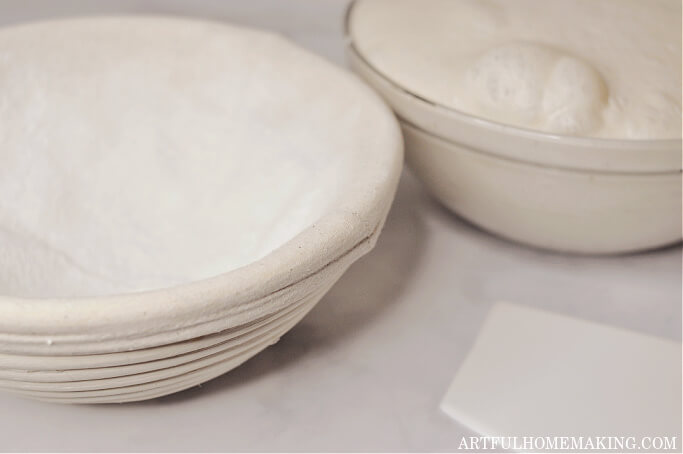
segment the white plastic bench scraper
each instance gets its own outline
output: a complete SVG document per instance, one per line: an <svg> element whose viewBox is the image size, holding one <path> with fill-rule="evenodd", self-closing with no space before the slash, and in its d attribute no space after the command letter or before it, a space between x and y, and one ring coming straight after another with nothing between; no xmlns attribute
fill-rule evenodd
<svg viewBox="0 0 683 454"><path fill-rule="evenodd" d="M443 412L477 432L489 437L605 436L640 437L677 436L677 450L681 445L681 343L507 303L498 303L492 309L471 351L460 368L441 405Z"/></svg>

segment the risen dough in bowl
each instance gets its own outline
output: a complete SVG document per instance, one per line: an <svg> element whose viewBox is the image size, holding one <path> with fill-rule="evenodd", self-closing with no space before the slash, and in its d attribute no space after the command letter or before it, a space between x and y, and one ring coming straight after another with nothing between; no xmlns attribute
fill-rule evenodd
<svg viewBox="0 0 683 454"><path fill-rule="evenodd" d="M197 333L215 332L276 309L254 303L303 281L310 294L316 275L336 262L341 270L373 245L393 196L402 161L400 133L391 114L371 90L337 68L271 34L212 22L154 17L71 18L0 29L0 293L0 341L32 344L46 339L86 344L89 340L124 337L144 326L146 333L160 335L144 345L162 345L164 332L187 325ZM167 336L175 341L192 336L178 329Z"/></svg>
<svg viewBox="0 0 683 454"><path fill-rule="evenodd" d="M347 53L351 67L383 96L396 112L404 129L408 165L444 205L470 221L494 233L529 245L567 252L598 254L632 252L681 242L681 81L680 0L593 0L355 0L347 13Z"/></svg>
<svg viewBox="0 0 683 454"><path fill-rule="evenodd" d="M681 0L571 0L553 1L531 0L363 0L355 3L349 23L354 46L365 59L384 76L410 92L444 107L505 124L562 135L622 139L680 139L681 132Z"/></svg>

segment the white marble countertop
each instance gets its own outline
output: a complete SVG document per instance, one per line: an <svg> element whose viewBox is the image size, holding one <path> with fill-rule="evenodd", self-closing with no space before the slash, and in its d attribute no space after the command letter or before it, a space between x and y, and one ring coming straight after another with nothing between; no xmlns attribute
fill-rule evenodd
<svg viewBox="0 0 683 454"><path fill-rule="evenodd" d="M375 250L355 264L312 312L281 341L232 372L199 387L168 397L136 404L101 406L58 406L0 394L0 450L5 451L439 451L454 451L467 430L441 413L439 403L493 302L507 300L672 339L681 340L681 249L677 247L636 255L605 258L566 256L534 250L496 238L453 216L427 196L411 174L405 174L388 222ZM86 0L3 0L0 4L0 23L11 23L32 18L88 12L154 12L195 14L278 30L340 65L344 65L341 22L346 0L269 0L247 1L118 0L105 3Z"/></svg>

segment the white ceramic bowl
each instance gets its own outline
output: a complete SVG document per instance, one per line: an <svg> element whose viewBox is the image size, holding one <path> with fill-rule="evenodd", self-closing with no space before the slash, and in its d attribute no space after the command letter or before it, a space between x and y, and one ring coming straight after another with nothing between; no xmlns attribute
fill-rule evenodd
<svg viewBox="0 0 683 454"><path fill-rule="evenodd" d="M382 95L400 119L405 134L407 162L433 194L451 210L487 230L510 239L534 246L568 252L605 254L644 250L681 242L681 140L657 140L645 141L598 139L561 136L509 126L466 114L425 99L392 81L391 76L380 72L360 53L348 31L348 22L352 16L353 2L347 13L347 56L351 68Z"/></svg>
<svg viewBox="0 0 683 454"><path fill-rule="evenodd" d="M228 27L237 44L259 43L251 52L236 51L236 56L245 56L242 65L251 78L270 74L279 83L300 84L285 93L286 97L263 96L266 113L274 112L263 132L272 134L273 120L282 119L285 126L301 121L297 115L313 102L316 127L329 128L320 149L285 151L267 157L281 161L283 168L296 158L298 168L307 168L309 186L322 171L339 167L345 169L329 199L329 207L308 226L264 256L239 267L214 276L162 288L93 297L24 297L0 293L0 389L45 400L88 403L133 401L155 397L191 387L230 370L273 343L309 311L354 261L372 249L382 228L395 193L403 162L401 132L394 116L377 95L357 79L334 66L268 33ZM205 33L224 26L179 19L145 17L108 19L101 23L108 28L124 25L143 35L151 26L172 34L179 27L185 39L204 40ZM258 152L226 145L224 153L235 155L231 162L242 162L240 154ZM294 142L313 126L309 122L289 137ZM219 29L211 42L228 51L231 40L221 43ZM274 74L267 65L283 64L286 71ZM306 76L315 80L311 93L304 89ZM277 214L281 218L302 216L298 212ZM229 213L239 226L240 211ZM93 22L87 30L100 30ZM276 181L271 189L275 194L278 189Z"/></svg>

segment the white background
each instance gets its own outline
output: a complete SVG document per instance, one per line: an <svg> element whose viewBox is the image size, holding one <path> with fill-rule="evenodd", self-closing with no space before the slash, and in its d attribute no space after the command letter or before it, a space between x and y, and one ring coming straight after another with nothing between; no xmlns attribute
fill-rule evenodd
<svg viewBox="0 0 683 454"><path fill-rule="evenodd" d="M197 388L151 402L104 406L63 406L39 403L0 393L0 450L17 451L150 451L273 451L350 451L354 450L429 451L456 450L461 436L470 432L441 413L437 407L493 302L506 300L677 340L681 339L681 251L678 247L637 255L607 258L564 256L515 245L483 232L444 210L427 196L413 177L405 174L384 232L375 250L352 267L312 313L278 343L234 371ZM278 30L302 45L344 66L342 24L346 0L272 0L244 1L120 0L107 2L91 0L0 0L0 23L11 23L38 17L98 12L146 12L185 13Z"/></svg>

